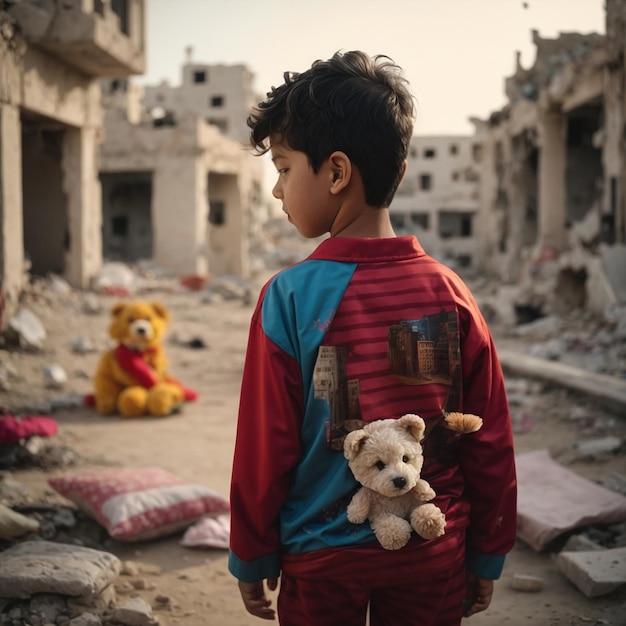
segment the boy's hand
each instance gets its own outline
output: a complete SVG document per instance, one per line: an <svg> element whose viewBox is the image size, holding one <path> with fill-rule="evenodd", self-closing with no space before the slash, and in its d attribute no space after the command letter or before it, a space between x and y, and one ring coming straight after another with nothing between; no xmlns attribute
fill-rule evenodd
<svg viewBox="0 0 626 626"><path fill-rule="evenodd" d="M466 580L466 592L464 606L464 617L469 617L479 612L486 610L489 606L493 596L494 584L493 580L481 578L474 574L468 572Z"/></svg>
<svg viewBox="0 0 626 626"><path fill-rule="evenodd" d="M270 608L271 602L265 595L263 581L251 583L246 583L239 580L239 590L246 609L251 614L260 618L270 620L275 620L275 613L274 609ZM274 591L277 587L278 580L274 579L267 579L267 586L269 590Z"/></svg>

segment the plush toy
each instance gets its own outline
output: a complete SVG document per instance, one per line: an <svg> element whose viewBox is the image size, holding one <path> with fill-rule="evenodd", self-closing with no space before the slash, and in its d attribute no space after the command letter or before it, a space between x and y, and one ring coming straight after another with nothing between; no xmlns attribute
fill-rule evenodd
<svg viewBox="0 0 626 626"><path fill-rule="evenodd" d="M350 432L344 441L344 454L355 477L363 485L354 495L347 509L347 515L350 522L360 524L368 518L372 529L384 549L393 550L401 548L409 541L412 529L426 540L444 535L445 517L441 510L430 502L436 494L427 481L420 478L423 462L423 453L421 443L425 430L425 421L415 414L407 414L398 419L384 419L369 423L361 429ZM459 435L477 430L482 426L482 420L477 416L458 413L444 414L447 428Z"/></svg>
<svg viewBox="0 0 626 626"><path fill-rule="evenodd" d="M170 414L185 402L195 400L197 394L166 373L167 359L161 342L170 321L169 311L162 304L136 301L116 304L112 309L109 335L118 345L103 354L94 378L93 403L100 414L109 414L119 412L123 417L165 416Z"/></svg>

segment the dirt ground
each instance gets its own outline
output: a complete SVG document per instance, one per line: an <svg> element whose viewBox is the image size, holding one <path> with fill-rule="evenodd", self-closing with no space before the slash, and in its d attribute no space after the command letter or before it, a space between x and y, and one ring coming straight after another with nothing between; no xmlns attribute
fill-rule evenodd
<svg viewBox="0 0 626 626"><path fill-rule="evenodd" d="M80 455L80 469L104 465L137 466L157 465L186 479L207 485L227 497L241 374L249 322L261 279L255 281L251 305L238 300L203 301L203 293L169 289L140 294L141 299L161 301L168 306L174 318L167 337L179 339L165 342L172 374L199 392L199 399L177 415L166 418L125 420L117 417L104 418L87 408L58 411L53 414L59 425L58 441L71 447ZM146 589L132 590L154 606L156 595L167 595L171 600L168 610L154 609L160 624L194 626L240 626L264 623L244 613L235 581L228 572L226 550L186 548L179 544L180 536L143 543L114 543L109 549L122 559L155 564L161 567L161 574L143 574ZM18 374L8 391L0 392L0 404L15 406L28 401L89 392L99 353L77 354L71 351L70 342L79 337L89 338L102 351L107 345L107 327L110 307L120 298L98 295L103 310L98 314L86 314L83 308L85 293L47 293L44 289L35 297L27 297L25 302L40 318L48 333L44 352L3 351L0 355L9 361ZM490 610L464 621L473 626L519 625L550 626L601 624L626 625L626 592L620 591L590 600L559 573L550 554L537 554L520 541L508 558ZM568 412L576 405L585 405L599 417L607 417L606 411L560 389L545 389L536 395L532 412L533 427L515 436L518 453L545 447L556 452L582 436L568 421ZM612 472L624 472L624 453L605 460L573 463L570 469L594 480ZM13 471L13 477L35 494L45 491L48 476L75 470L63 468L48 471L29 469ZM544 589L536 594L514 591L509 584L513 574L531 574L544 579ZM62 390L47 389L41 368L55 363L64 367L69 379ZM595 432L595 437L605 434L626 435L626 422L622 414L608 430ZM191 349L187 340L202 338L205 349Z"/></svg>

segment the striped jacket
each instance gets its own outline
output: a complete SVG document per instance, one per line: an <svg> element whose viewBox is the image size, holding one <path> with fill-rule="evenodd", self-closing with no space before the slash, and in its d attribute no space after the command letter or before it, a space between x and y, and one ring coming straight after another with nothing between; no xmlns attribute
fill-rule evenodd
<svg viewBox="0 0 626 626"><path fill-rule="evenodd" d="M240 580L251 582L279 576L283 553L292 562L304 554L310 563L311 553L342 555L337 548L369 545L376 540L367 522L358 526L347 521L346 508L358 486L341 451L344 434L374 420L417 413L427 422L422 475L438 494L434 502L446 514L446 533L467 528L468 568L486 578L499 578L506 553L512 549L516 534L516 484L512 433L503 377L491 335L469 289L454 272L426 254L414 236L385 239L330 238L322 242L307 259L280 272L264 286L252 318L242 384L231 488L231 545L228 569ZM483 428L477 432L455 439L442 426L442 409L477 414L483 418Z"/></svg>

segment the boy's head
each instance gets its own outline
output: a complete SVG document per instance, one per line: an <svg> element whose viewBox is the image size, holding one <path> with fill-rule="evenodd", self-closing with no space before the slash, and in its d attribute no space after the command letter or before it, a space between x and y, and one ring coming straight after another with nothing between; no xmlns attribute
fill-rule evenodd
<svg viewBox="0 0 626 626"><path fill-rule="evenodd" d="M268 93L266 99L253 110L248 120L251 131L251 143L261 155L269 150L268 140L271 135L277 136L292 149L306 154L313 170L317 173L322 163L335 151L343 151L358 169L363 180L366 203L374 207L388 207L401 180L413 128L414 112L413 100L400 68L385 56L370 57L361 51L338 53L328 60L314 62L311 68L302 73L285 72L284 84Z"/></svg>

